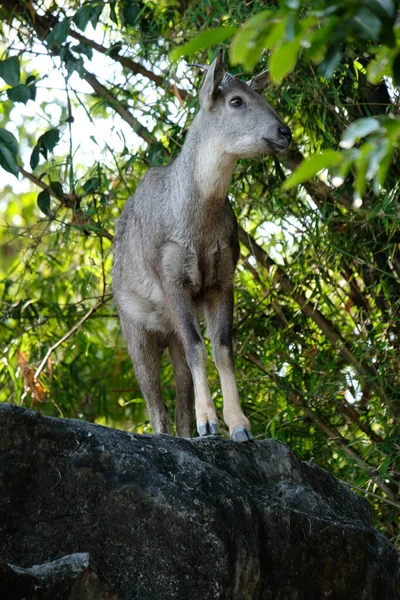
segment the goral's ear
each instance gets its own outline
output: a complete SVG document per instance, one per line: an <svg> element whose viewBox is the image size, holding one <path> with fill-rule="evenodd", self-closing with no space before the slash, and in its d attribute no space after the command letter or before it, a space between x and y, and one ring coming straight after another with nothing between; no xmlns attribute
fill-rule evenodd
<svg viewBox="0 0 400 600"><path fill-rule="evenodd" d="M268 84L270 80L269 73L268 71L264 71L253 78L248 84L250 88L259 93L260 93L265 89Z"/></svg>
<svg viewBox="0 0 400 600"><path fill-rule="evenodd" d="M199 94L201 107L206 110L210 110L218 94L220 85L223 79L225 73L223 51L221 48L218 53L217 57L208 69L206 76Z"/></svg>

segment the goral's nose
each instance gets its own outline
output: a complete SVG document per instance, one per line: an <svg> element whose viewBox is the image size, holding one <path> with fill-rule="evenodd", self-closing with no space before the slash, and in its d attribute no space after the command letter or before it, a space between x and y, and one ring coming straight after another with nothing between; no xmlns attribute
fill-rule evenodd
<svg viewBox="0 0 400 600"><path fill-rule="evenodd" d="M291 131L289 128L289 127L284 124L278 128L278 130L280 136L286 138L286 139L288 142L288 144L290 144L292 137Z"/></svg>

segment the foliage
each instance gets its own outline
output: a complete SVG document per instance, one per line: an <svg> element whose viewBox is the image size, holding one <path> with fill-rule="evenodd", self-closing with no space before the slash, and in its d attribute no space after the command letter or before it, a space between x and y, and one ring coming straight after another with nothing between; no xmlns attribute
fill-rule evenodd
<svg viewBox="0 0 400 600"><path fill-rule="evenodd" d="M189 55L190 62L211 62L221 44L227 48L232 72L248 79L268 66L271 77L267 98L289 125L295 138L291 150L280 156L241 162L236 168L230 195L240 223L241 259L236 278L235 338L238 385L255 437L275 437L289 444L302 458L316 461L368 497L374 505L377 525L390 537L398 540L400 318L399 151L400 28L395 26L396 8L393 0L337 0L333 2L288 0L241 3L177 0L105 0L34 2L0 0L2 47L0 58L0 165L3 183L1 241L2 350L0 400L26 404L44 413L81 418L141 432L150 431L142 399L121 334L110 292L111 246L114 224L123 204L150 165L167 163L178 153L196 106L197 74L177 58ZM174 383L170 364L164 356L162 375L165 398L173 413ZM220 414L221 404L218 376L210 363L210 381Z"/></svg>

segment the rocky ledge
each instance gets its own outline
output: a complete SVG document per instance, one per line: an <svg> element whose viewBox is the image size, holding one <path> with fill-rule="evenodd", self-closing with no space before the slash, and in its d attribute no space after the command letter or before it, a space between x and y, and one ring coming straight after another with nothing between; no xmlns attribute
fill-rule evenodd
<svg viewBox="0 0 400 600"><path fill-rule="evenodd" d="M285 445L273 439L239 444L217 437L190 440L163 436L136 435L75 420L43 417L39 413L0 403L0 535L0 597L4 600L185 600L396 600L397 558L393 545L372 526L368 503L317 465L300 461Z"/></svg>

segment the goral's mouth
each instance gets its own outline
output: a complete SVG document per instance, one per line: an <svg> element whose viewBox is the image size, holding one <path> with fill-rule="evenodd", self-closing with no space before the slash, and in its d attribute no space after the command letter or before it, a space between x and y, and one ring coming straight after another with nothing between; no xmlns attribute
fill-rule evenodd
<svg viewBox="0 0 400 600"><path fill-rule="evenodd" d="M288 146L273 141L263 137L263 139L267 144L271 152L280 152L286 149Z"/></svg>

